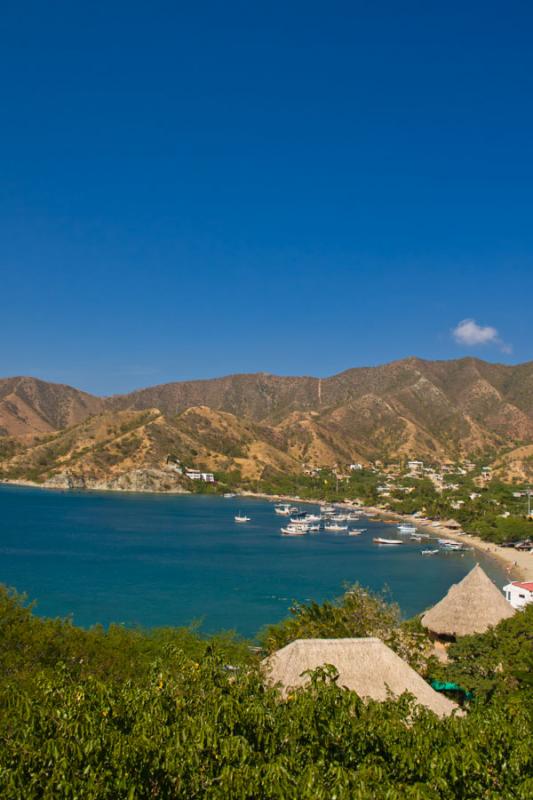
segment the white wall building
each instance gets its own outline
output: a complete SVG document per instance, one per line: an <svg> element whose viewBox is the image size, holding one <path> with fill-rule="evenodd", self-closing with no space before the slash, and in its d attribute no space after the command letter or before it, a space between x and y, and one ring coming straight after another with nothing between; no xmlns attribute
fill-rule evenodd
<svg viewBox="0 0 533 800"><path fill-rule="evenodd" d="M186 477L192 480L199 480L210 483L214 483L215 481L213 473L201 472L200 470L192 469L186 469Z"/></svg>
<svg viewBox="0 0 533 800"><path fill-rule="evenodd" d="M515 609L522 609L529 603L533 603L533 582L524 582L514 581L503 587L503 590L506 598Z"/></svg>

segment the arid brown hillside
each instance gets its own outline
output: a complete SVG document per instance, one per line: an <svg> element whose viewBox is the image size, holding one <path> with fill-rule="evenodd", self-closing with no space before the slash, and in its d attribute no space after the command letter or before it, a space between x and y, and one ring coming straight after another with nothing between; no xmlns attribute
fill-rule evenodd
<svg viewBox="0 0 533 800"><path fill-rule="evenodd" d="M461 452L481 451L533 441L533 363L514 366L491 364L473 358L435 362L410 358L378 367L352 369L326 379L282 377L263 374L230 376L214 380L171 383L108 399L106 405L116 409L156 407L167 413L176 413L192 405L201 404L270 425L282 425L289 437L307 440L309 445L317 437L341 457L371 457L400 454L455 455ZM290 435L291 420L296 426ZM310 452L303 447L303 456Z"/></svg>
<svg viewBox="0 0 533 800"><path fill-rule="evenodd" d="M39 437L31 444L15 447L12 438L3 440L12 446L0 454L0 478L25 479L62 486L69 483L105 488L152 488L139 486L139 474L148 470L157 489L172 490L184 485L175 472L174 461L211 471L239 471L243 477L253 479L262 477L265 469L293 473L299 471L300 463L287 454L287 443L282 433L256 423L240 420L233 415L203 407L190 408L172 417L165 416L157 409L142 411L110 411L89 417L81 423L51 435Z"/></svg>
<svg viewBox="0 0 533 800"><path fill-rule="evenodd" d="M226 452L231 441L234 452L226 454L233 459L244 451L246 459L281 465L280 454L298 464L324 464L411 455L440 458L475 452L510 450L533 442L533 362L515 366L492 364L471 358L452 361L428 361L410 358L377 367L351 369L329 378L271 376L267 374L235 375L209 380L170 383L104 399L93 397L70 387L51 384L29 378L13 378L0 381L0 426L4 433L19 437L47 432L72 426L98 413L119 420L122 414L157 409L161 419L157 426L183 441L195 441L191 448L201 454ZM219 449L221 435L225 446Z"/></svg>
<svg viewBox="0 0 533 800"><path fill-rule="evenodd" d="M51 383L29 377L14 377L0 380L0 436L10 435L20 436L44 433L70 426L103 409L104 400L66 385Z"/></svg>

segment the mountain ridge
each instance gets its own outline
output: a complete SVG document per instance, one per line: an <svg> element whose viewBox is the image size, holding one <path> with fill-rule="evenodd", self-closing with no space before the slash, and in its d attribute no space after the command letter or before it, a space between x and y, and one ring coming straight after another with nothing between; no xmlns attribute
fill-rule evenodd
<svg viewBox="0 0 533 800"><path fill-rule="evenodd" d="M430 360L410 357L374 367L354 367L328 377L270 375L264 372L235 374L209 379L170 382L101 398L63 384L56 384L24 376L0 379L0 436L11 437L29 447L41 436L58 434L101 414L119 418L124 412L141 413L156 409L167 426L166 433L170 438L190 435L184 428L190 425L197 452L203 435L195 428L200 417L204 425L208 415L217 432L213 440L224 456L224 429L230 429L233 443L240 437L246 461L254 449L264 455L266 468L271 460L277 467L344 463L413 456L437 459L456 458L467 454L516 450L533 442L533 361L517 365L495 364L471 357L453 360ZM204 462L218 464L216 446L204 448ZM190 409L205 409L188 415L182 416ZM224 421L224 414L230 415L232 422Z"/></svg>

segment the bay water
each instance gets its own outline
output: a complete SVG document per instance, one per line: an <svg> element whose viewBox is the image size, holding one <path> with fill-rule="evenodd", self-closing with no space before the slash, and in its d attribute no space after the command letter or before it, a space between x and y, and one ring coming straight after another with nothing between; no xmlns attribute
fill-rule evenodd
<svg viewBox="0 0 533 800"><path fill-rule="evenodd" d="M325 532L298 537L283 537L279 529L286 519L275 515L273 503L266 500L192 495L185 496L59 491L5 485L0 487L0 581L36 601L36 613L51 617L70 615L75 623L82 626L116 623L149 627L198 623L206 633L231 629L251 637L263 626L286 616L293 601L332 599L342 593L344 584L358 582L376 591L386 586L406 617L422 611L437 601L478 562L500 588L507 582L505 571L495 561L478 552L420 555L428 545L407 541L400 547L378 547L371 542L374 536L396 538L396 528L381 521L362 519L350 527L366 527L366 532L356 537ZM248 524L235 524L234 515L241 511L252 518Z"/></svg>

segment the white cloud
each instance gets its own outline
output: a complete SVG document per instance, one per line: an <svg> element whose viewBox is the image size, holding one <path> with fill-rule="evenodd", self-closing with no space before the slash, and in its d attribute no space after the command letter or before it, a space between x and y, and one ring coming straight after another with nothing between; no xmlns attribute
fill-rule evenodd
<svg viewBox="0 0 533 800"><path fill-rule="evenodd" d="M509 353L513 350L500 337L497 329L491 326L486 326L478 325L474 319L464 319L452 330L453 337L457 343L469 346L475 346L491 344L496 345L502 352Z"/></svg>

